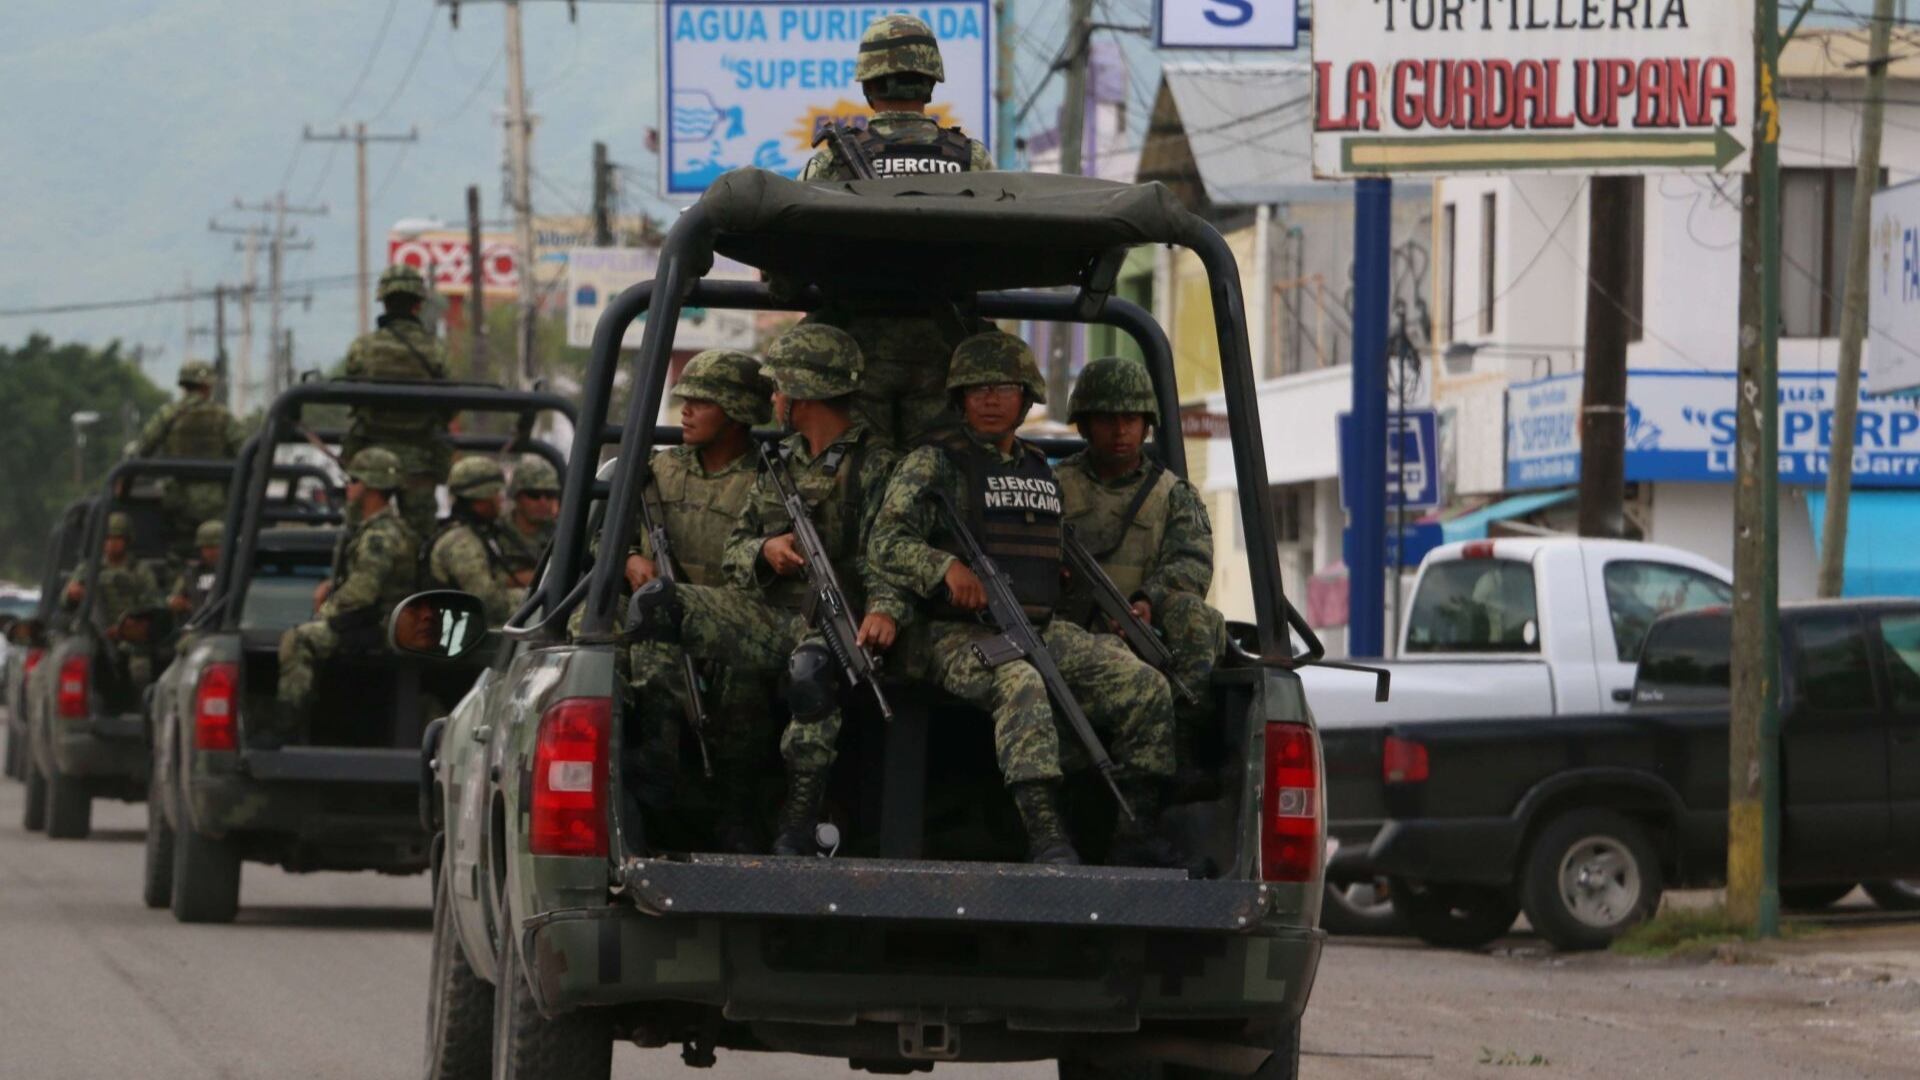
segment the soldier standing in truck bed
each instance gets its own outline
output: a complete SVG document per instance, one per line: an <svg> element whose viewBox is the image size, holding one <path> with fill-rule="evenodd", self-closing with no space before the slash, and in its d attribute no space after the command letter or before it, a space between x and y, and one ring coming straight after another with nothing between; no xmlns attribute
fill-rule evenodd
<svg viewBox="0 0 1920 1080"><path fill-rule="evenodd" d="M351 462L363 448L378 446L396 455L404 480L399 512L417 538L431 535L437 510L436 488L446 478L453 454L446 433L449 417L440 412L357 406L340 454ZM346 378L392 381L440 381L448 379L448 368L443 346L419 318L428 293L425 282L416 268L395 264L381 274L376 295L385 309L375 330L354 340L347 351L344 374Z"/></svg>
<svg viewBox="0 0 1920 1080"><path fill-rule="evenodd" d="M178 376L181 398L163 405L144 427L139 438L129 450L128 457L227 460L235 458L245 437L239 424L225 406L212 398L216 375L212 366L199 360L183 363ZM162 500L174 542L183 547L199 522L222 516L227 502L227 484L218 480L187 480L168 477Z"/></svg>

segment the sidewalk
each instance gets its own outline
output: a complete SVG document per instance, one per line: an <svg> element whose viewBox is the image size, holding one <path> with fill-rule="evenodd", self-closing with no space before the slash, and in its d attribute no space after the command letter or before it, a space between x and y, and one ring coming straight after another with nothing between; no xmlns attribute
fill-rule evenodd
<svg viewBox="0 0 1920 1080"><path fill-rule="evenodd" d="M1774 941L1742 942L1719 946L1716 956L1735 963L1770 964L1790 973L1846 982L1920 987L1920 920L1890 916L1846 916L1799 919L1793 923L1804 929L1804 936Z"/></svg>

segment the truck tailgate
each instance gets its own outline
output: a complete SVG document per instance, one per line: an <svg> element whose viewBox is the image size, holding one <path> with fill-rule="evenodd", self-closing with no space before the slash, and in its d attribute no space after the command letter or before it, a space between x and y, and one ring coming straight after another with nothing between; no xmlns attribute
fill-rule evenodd
<svg viewBox="0 0 1920 1080"><path fill-rule="evenodd" d="M315 747L290 747L274 751L248 750L242 759L245 772L256 780L271 781L358 783L386 783L416 786L420 783L420 756L418 750Z"/></svg>

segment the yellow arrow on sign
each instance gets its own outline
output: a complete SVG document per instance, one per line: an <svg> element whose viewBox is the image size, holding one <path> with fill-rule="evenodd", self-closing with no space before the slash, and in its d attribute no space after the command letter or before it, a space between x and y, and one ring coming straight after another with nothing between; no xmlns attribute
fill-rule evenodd
<svg viewBox="0 0 1920 1080"><path fill-rule="evenodd" d="M1745 151L1740 141L1722 127L1710 132L1680 133L1616 133L1564 136L1526 134L1438 136L1404 138L1361 136L1342 139L1342 171L1350 173L1399 173L1525 170L1590 167L1599 172L1609 167L1681 168L1704 167L1722 170Z"/></svg>

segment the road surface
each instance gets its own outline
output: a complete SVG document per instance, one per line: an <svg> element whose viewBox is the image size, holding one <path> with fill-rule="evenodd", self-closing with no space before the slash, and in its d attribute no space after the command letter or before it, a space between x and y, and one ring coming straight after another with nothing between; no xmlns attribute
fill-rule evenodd
<svg viewBox="0 0 1920 1080"><path fill-rule="evenodd" d="M23 788L0 782L0 1078L28 1080L253 1080L272 1077L409 1078L418 1077L430 913L425 879L338 874L292 875L250 864L245 870L240 917L233 926L187 927L138 902L143 808L100 802L93 839L55 843L18 828ZM1701 1079L1912 1076L1920 1047L1920 988L1902 983L1812 979L1744 965L1649 965L1604 957L1552 958L1527 938L1487 955L1452 954L1391 942L1342 943L1329 947L1306 1030L1303 1074L1312 1080L1484 1076L1498 1063L1545 1062L1527 1074L1563 1077L1682 1076ZM713 1080L841 1080L850 1074L841 1062L723 1053ZM617 1054L615 1076L676 1075L675 1053L625 1048ZM1048 1066L939 1068L951 1080L1040 1080L1053 1074Z"/></svg>

